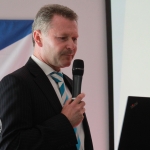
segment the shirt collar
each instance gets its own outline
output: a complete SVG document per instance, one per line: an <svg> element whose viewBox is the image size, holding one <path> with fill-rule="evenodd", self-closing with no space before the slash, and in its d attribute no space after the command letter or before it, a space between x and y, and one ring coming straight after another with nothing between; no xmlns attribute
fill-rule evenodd
<svg viewBox="0 0 150 150"><path fill-rule="evenodd" d="M31 55L31 57L35 62L43 71L46 75L48 75L53 72L57 72L45 63L43 62L33 55ZM59 72L63 73L60 71L59 71Z"/></svg>

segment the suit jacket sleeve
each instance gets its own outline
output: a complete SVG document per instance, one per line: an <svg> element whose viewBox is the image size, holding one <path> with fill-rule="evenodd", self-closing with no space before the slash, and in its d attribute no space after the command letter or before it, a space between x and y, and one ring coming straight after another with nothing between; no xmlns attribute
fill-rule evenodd
<svg viewBox="0 0 150 150"><path fill-rule="evenodd" d="M36 118L33 118L35 104L32 100L32 92L29 88L28 84L20 78L13 75L7 75L0 83L0 118L2 122L2 131L0 134L0 150L28 150L26 149L33 150L55 150L60 149L71 150L75 150L76 139L73 128L68 120L64 115L60 113L46 120L42 121L37 124L33 121Z"/></svg>

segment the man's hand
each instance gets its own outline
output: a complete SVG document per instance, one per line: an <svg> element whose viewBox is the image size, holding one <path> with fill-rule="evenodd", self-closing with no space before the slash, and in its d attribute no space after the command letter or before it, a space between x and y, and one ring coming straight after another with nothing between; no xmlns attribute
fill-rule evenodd
<svg viewBox="0 0 150 150"><path fill-rule="evenodd" d="M72 125L74 127L75 127L82 122L83 118L84 118L83 114L85 111L85 107L84 109L85 103L85 102L81 100L85 97L85 94L82 93L80 94L72 101L71 99L67 100L61 112L63 114L66 116Z"/></svg>

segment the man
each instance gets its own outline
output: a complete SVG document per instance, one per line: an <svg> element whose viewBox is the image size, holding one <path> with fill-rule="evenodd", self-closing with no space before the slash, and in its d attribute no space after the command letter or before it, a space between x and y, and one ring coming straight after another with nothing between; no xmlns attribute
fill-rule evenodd
<svg viewBox="0 0 150 150"><path fill-rule="evenodd" d="M77 96L73 102L71 98L72 81L64 73L63 75L64 83L65 81L66 94L69 99L64 103L59 91L58 85L51 76L55 72L61 74L61 68L69 66L77 50L78 27L77 22L77 14L70 9L60 5L54 4L52 5L46 5L40 9L35 18L32 29L34 50L33 55L29 59L25 66L3 78L0 84L0 116L2 127L0 135L0 150L52 150L89 150L93 150L92 141L89 128L85 114L85 103L83 99L85 95L82 93Z"/></svg>

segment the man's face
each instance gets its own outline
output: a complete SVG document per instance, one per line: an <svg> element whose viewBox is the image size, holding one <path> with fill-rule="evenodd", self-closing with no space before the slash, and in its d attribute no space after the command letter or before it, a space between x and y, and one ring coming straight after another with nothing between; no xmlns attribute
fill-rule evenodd
<svg viewBox="0 0 150 150"><path fill-rule="evenodd" d="M55 15L52 20L50 29L49 29L47 34L42 34L41 36L42 44L42 48L40 52L41 57L44 62L50 66L55 70L58 71L62 68L66 67L70 65L73 58L77 50L77 45L78 31L77 22L75 21L71 21L61 16Z"/></svg>

